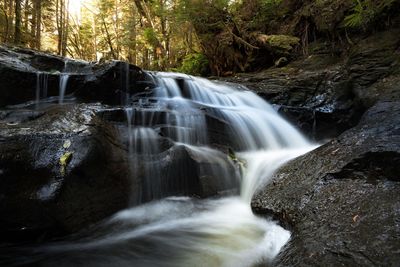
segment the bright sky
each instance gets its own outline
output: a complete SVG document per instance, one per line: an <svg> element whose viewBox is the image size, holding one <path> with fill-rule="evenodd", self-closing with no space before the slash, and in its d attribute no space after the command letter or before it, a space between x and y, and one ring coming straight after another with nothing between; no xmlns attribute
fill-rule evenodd
<svg viewBox="0 0 400 267"><path fill-rule="evenodd" d="M79 17L80 13L81 6L82 2L85 2L85 0L70 0L69 3L69 12L71 16L75 17Z"/></svg>

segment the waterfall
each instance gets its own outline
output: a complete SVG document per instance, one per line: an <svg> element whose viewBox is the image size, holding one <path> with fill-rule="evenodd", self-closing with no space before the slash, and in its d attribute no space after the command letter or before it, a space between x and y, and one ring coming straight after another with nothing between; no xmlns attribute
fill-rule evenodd
<svg viewBox="0 0 400 267"><path fill-rule="evenodd" d="M76 266L234 266L242 267L268 263L275 257L290 238L290 232L282 228L278 223L265 218L259 218L252 213L250 202L255 192L268 182L274 172L286 162L314 148L301 134L277 114L273 107L253 93L243 88L212 82L205 79L173 73L148 73L155 84L152 95L140 96L129 96L129 103L125 108L128 123L127 132L129 156L132 176L140 176L141 185L140 192L134 191L145 203L126 209L116 214L96 228L91 236L78 241L51 245L42 249L46 255L45 266L51 266L56 264ZM168 195L160 158L169 149L163 147L161 140L168 140L171 146L186 150L187 156L194 157L203 163L212 164L206 171L210 176L224 184L234 184L240 178L240 194L202 200L185 196ZM207 119L214 119L226 124L224 139L229 140L236 150L229 160L223 152L211 147L210 138L207 134L209 126ZM235 164L242 166L238 175L228 171ZM176 166L173 168L185 168L188 166Z"/></svg>
<svg viewBox="0 0 400 267"><path fill-rule="evenodd" d="M68 82L69 76L68 72L67 74L68 68L68 60L65 60L64 64L64 68L62 72L61 74L60 72L59 83L59 102L61 105L64 101L65 94Z"/></svg>
<svg viewBox="0 0 400 267"><path fill-rule="evenodd" d="M48 73L41 72L37 72L36 75L36 99L35 104L36 102L36 107L37 109L41 99L47 97L48 83Z"/></svg>
<svg viewBox="0 0 400 267"><path fill-rule="evenodd" d="M60 75L59 88L59 102L61 105L64 101L65 94L69 77L69 74L65 73L61 73Z"/></svg>

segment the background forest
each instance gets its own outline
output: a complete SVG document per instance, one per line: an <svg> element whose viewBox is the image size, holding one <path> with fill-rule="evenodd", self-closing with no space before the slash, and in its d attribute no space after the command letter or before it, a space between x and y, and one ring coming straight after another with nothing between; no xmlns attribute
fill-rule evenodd
<svg viewBox="0 0 400 267"><path fill-rule="evenodd" d="M128 61L145 69L160 70L174 70L199 75L227 75L238 72L254 71L271 66L283 64L299 54L307 54L310 48L308 43L318 40L327 40L334 51L335 44L351 44L354 35L390 25L399 7L399 0L340 0L334 1L318 0L124 0L0 0L0 34L1 42L44 51L74 58L92 61L115 59Z"/></svg>

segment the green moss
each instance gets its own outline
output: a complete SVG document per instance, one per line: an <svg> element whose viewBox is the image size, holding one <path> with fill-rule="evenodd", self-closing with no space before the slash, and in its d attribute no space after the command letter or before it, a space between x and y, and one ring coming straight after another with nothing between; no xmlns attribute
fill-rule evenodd
<svg viewBox="0 0 400 267"><path fill-rule="evenodd" d="M297 45L299 44L300 39L296 37L288 35L268 35L267 37L267 41L270 46L276 49L289 52L290 51Z"/></svg>

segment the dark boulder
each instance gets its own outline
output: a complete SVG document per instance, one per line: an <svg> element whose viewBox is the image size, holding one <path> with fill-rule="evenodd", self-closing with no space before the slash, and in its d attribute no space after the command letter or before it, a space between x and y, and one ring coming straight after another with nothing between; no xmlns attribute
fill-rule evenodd
<svg viewBox="0 0 400 267"><path fill-rule="evenodd" d="M40 117L20 123L16 122L10 123L2 121L0 125L0 211L2 215L0 220L1 240L24 240L45 239L74 232L90 224L102 219L127 206L129 195L129 186L127 162L124 150L115 143L116 133L114 129L105 124L94 116L95 107L86 107L82 106L72 107L53 107ZM64 156L64 165L60 164Z"/></svg>
<svg viewBox="0 0 400 267"><path fill-rule="evenodd" d="M189 196L203 198L216 196L234 192L239 188L240 177L239 170L231 160L226 155L221 152L207 148L201 148L182 145L174 145L169 149L154 156L150 157L142 156L139 165L139 173L135 173L135 178L140 184L133 189L132 200L134 204L142 203L169 196ZM136 166L134 162L132 166ZM225 180L220 178L226 178Z"/></svg>
<svg viewBox="0 0 400 267"><path fill-rule="evenodd" d="M292 161L278 171L274 176L271 183L253 198L252 206L255 213L272 215L293 231L292 239L275 261L276 266L394 266L400 262L399 242L400 230L399 226L400 206L399 184L400 161L400 102L396 100L379 102L366 112L357 126L345 132L337 138L309 153Z"/></svg>
<svg viewBox="0 0 400 267"><path fill-rule="evenodd" d="M79 84L75 89L74 94L77 98L85 102L99 102L107 104L124 104L128 95L134 95L142 92L154 86L149 76L138 67L121 61L113 61L94 65L93 66L93 70L91 74L86 75L84 81Z"/></svg>

